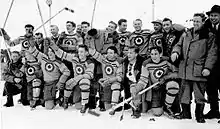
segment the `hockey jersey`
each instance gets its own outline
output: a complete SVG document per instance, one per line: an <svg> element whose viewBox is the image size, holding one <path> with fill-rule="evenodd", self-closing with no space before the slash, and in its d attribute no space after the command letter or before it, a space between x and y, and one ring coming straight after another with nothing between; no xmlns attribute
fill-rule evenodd
<svg viewBox="0 0 220 129"><path fill-rule="evenodd" d="M33 56L37 57L37 58L40 62L41 64L41 68L43 72L43 78L45 82L49 82L59 80L58 83L64 84L69 76L70 75L70 71L69 70L65 65L65 64L58 60L54 60L54 61L49 60L48 56L40 52L34 47L31 53L32 53Z"/></svg>
<svg viewBox="0 0 220 129"><path fill-rule="evenodd" d="M139 52L140 55L144 55L148 54L147 52L149 43L148 45L148 43L150 34L151 34L150 30L142 30L139 32L134 31L133 34L132 32L129 38L130 42L129 46L134 46L139 47L140 51Z"/></svg>
<svg viewBox="0 0 220 129"><path fill-rule="evenodd" d="M149 43L148 53L150 53L150 48L152 47L156 47L154 46L159 47L162 49L160 50L163 50L163 46L164 42L163 37L163 33L161 32L157 32L159 33L154 33L150 36Z"/></svg>
<svg viewBox="0 0 220 129"><path fill-rule="evenodd" d="M139 82L138 82L136 87L139 89L144 89L150 81L151 85L152 84L157 82L161 80L162 79L166 79L164 80L171 78L177 78L177 72L178 72L176 68L172 64L168 62L168 58L162 57L159 63L154 63L150 58L143 62L141 73L141 78L140 76Z"/></svg>
<svg viewBox="0 0 220 129"><path fill-rule="evenodd" d="M118 36L118 41L120 46L119 47L119 54L122 58L123 54L124 53L127 51L128 51L129 41L129 37L131 34L131 32L127 31L123 32L118 32L119 38Z"/></svg>

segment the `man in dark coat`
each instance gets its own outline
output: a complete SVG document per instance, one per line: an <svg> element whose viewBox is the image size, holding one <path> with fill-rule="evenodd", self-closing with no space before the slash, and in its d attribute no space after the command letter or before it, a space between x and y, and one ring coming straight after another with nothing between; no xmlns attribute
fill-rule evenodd
<svg viewBox="0 0 220 129"><path fill-rule="evenodd" d="M207 90L208 100L210 104L210 110L206 115L205 113L205 118L209 119L216 118L220 118L219 108L218 97L218 90L220 90L220 89L219 85L217 85L219 78L220 74L218 72L220 69L219 70L220 61L219 57L220 33L220 6L218 5L214 5L209 12L205 13L209 16L209 20L208 18L205 23L205 28L209 30L207 31L214 33L216 36L216 43L218 47L218 58L216 63L214 66L213 71L212 71L209 79L208 80L208 85Z"/></svg>
<svg viewBox="0 0 220 129"><path fill-rule="evenodd" d="M14 106L13 99L13 95L17 95L17 94L21 93L21 103L24 105L28 105L27 96L27 94L25 86L25 79L24 75L20 70L20 69L22 66L23 65L21 60L20 55L18 51L13 51L11 55L11 61L8 62L7 66L5 66L5 67L2 74L3 78L5 81L4 94L3 92L4 97L6 94L7 98L7 102L4 105L4 106L9 107Z"/></svg>

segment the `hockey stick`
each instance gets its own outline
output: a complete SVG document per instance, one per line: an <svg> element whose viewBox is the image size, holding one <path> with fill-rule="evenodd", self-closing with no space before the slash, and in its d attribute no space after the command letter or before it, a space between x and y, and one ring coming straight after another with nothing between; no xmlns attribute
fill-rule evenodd
<svg viewBox="0 0 220 129"><path fill-rule="evenodd" d="M124 120L123 119L125 107L125 104L123 104L122 111L120 118L120 121ZM125 101L125 90L124 92L123 101Z"/></svg>
<svg viewBox="0 0 220 129"><path fill-rule="evenodd" d="M110 109L109 108L110 112L114 111L118 108L122 106L126 103L127 103L133 99L133 97L129 97L129 98L118 104ZM160 83L158 82L154 83L154 84L139 92L137 95L141 95L152 88L158 85Z"/></svg>

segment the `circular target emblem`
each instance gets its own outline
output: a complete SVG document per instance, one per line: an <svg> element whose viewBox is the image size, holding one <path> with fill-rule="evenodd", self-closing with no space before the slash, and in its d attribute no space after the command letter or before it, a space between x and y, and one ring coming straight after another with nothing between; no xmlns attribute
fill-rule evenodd
<svg viewBox="0 0 220 129"><path fill-rule="evenodd" d="M169 39L169 42L170 44L173 43L174 39L173 37Z"/></svg>
<svg viewBox="0 0 220 129"><path fill-rule="evenodd" d="M50 72L54 70L54 65L51 63L46 63L45 66L46 71Z"/></svg>
<svg viewBox="0 0 220 129"><path fill-rule="evenodd" d="M73 44L71 40L66 40L64 44L68 45L72 45Z"/></svg>
<svg viewBox="0 0 220 129"><path fill-rule="evenodd" d="M26 40L22 42L22 44L23 48L27 49L31 46L30 45L29 41Z"/></svg>
<svg viewBox="0 0 220 129"><path fill-rule="evenodd" d="M119 39L119 40L121 44L125 44L125 42L127 38L125 36L121 36Z"/></svg>
<svg viewBox="0 0 220 129"><path fill-rule="evenodd" d="M162 46L162 42L161 39L157 39L155 43L156 43L156 46Z"/></svg>
<svg viewBox="0 0 220 129"><path fill-rule="evenodd" d="M138 46L142 45L144 42L144 38L141 36L136 36L134 40L134 43Z"/></svg>
<svg viewBox="0 0 220 129"><path fill-rule="evenodd" d="M156 69L153 74L156 79L158 79L162 77L165 71L163 70L165 69Z"/></svg>
<svg viewBox="0 0 220 129"><path fill-rule="evenodd" d="M83 74L84 73L84 69L83 66L79 65L77 65L75 69L77 74L80 75L78 74Z"/></svg>
<svg viewBox="0 0 220 129"><path fill-rule="evenodd" d="M105 73L108 75L112 75L114 70L114 69L111 65L107 65L105 68Z"/></svg>
<svg viewBox="0 0 220 129"><path fill-rule="evenodd" d="M27 68L27 74L31 76L34 75L35 72L35 68L31 66Z"/></svg>

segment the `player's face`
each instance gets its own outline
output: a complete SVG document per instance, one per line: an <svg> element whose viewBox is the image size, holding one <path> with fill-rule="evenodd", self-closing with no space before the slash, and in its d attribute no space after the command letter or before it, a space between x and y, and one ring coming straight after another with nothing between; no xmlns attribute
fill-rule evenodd
<svg viewBox="0 0 220 129"><path fill-rule="evenodd" d="M77 25L77 27L76 31L79 33L83 32L82 31L81 25Z"/></svg>
<svg viewBox="0 0 220 129"><path fill-rule="evenodd" d="M25 30L27 36L29 36L33 35L33 31L32 27L26 27Z"/></svg>
<svg viewBox="0 0 220 129"><path fill-rule="evenodd" d="M74 31L75 30L75 26L74 28L73 26L71 23L67 23L66 26L67 32L70 33Z"/></svg>
<svg viewBox="0 0 220 129"><path fill-rule="evenodd" d="M11 58L14 63L17 62L20 56L16 53L12 53Z"/></svg>
<svg viewBox="0 0 220 129"><path fill-rule="evenodd" d="M128 54L127 52L128 59L129 61L133 61L137 56L137 53L135 53L135 49L128 49Z"/></svg>
<svg viewBox="0 0 220 129"><path fill-rule="evenodd" d="M211 24L215 24L213 25L220 23L220 13L212 12L214 13L211 13L209 17L211 22L213 23Z"/></svg>
<svg viewBox="0 0 220 129"><path fill-rule="evenodd" d="M59 27L54 26L50 28L50 31L53 36L57 36L59 31L58 28Z"/></svg>
<svg viewBox="0 0 220 129"><path fill-rule="evenodd" d="M171 29L172 24L171 23L170 21L164 21L163 23L163 27L164 31L168 33Z"/></svg>
<svg viewBox="0 0 220 129"><path fill-rule="evenodd" d="M162 28L161 24L157 23L154 23L154 30L157 32L161 30Z"/></svg>
<svg viewBox="0 0 220 129"><path fill-rule="evenodd" d="M133 26L136 31L140 31L142 27L142 22L137 20L133 22Z"/></svg>
<svg viewBox="0 0 220 129"><path fill-rule="evenodd" d="M55 60L55 53L53 52L51 48L49 48L48 51L48 56L50 60Z"/></svg>
<svg viewBox="0 0 220 129"><path fill-rule="evenodd" d="M79 47L78 52L79 59L82 59L80 60L85 59L88 54L87 50L86 52L84 48Z"/></svg>
<svg viewBox="0 0 220 129"><path fill-rule="evenodd" d="M127 27L127 22L122 22L120 26L119 25L119 30L123 32L126 31Z"/></svg>
<svg viewBox="0 0 220 129"><path fill-rule="evenodd" d="M160 57L163 55L159 53L158 50L154 49L155 50L151 50L151 54L150 55L153 62L158 63L160 61Z"/></svg>
<svg viewBox="0 0 220 129"><path fill-rule="evenodd" d="M107 52L107 57L109 60L113 60L115 57L115 55L114 50L108 49Z"/></svg>
<svg viewBox="0 0 220 129"><path fill-rule="evenodd" d="M43 37L40 36L42 35L35 35L35 40L37 43L41 43L43 41Z"/></svg>
<svg viewBox="0 0 220 129"><path fill-rule="evenodd" d="M86 24L82 24L81 28L82 26L82 32L86 34L88 31L89 30L89 26Z"/></svg>
<svg viewBox="0 0 220 129"><path fill-rule="evenodd" d="M116 29L116 26L114 24L110 23L109 24L107 28L107 30L109 33L113 33Z"/></svg>
<svg viewBox="0 0 220 129"><path fill-rule="evenodd" d="M200 16L197 16L193 17L193 24L195 32L196 30L200 30L204 23L203 21L202 23L202 18Z"/></svg>

